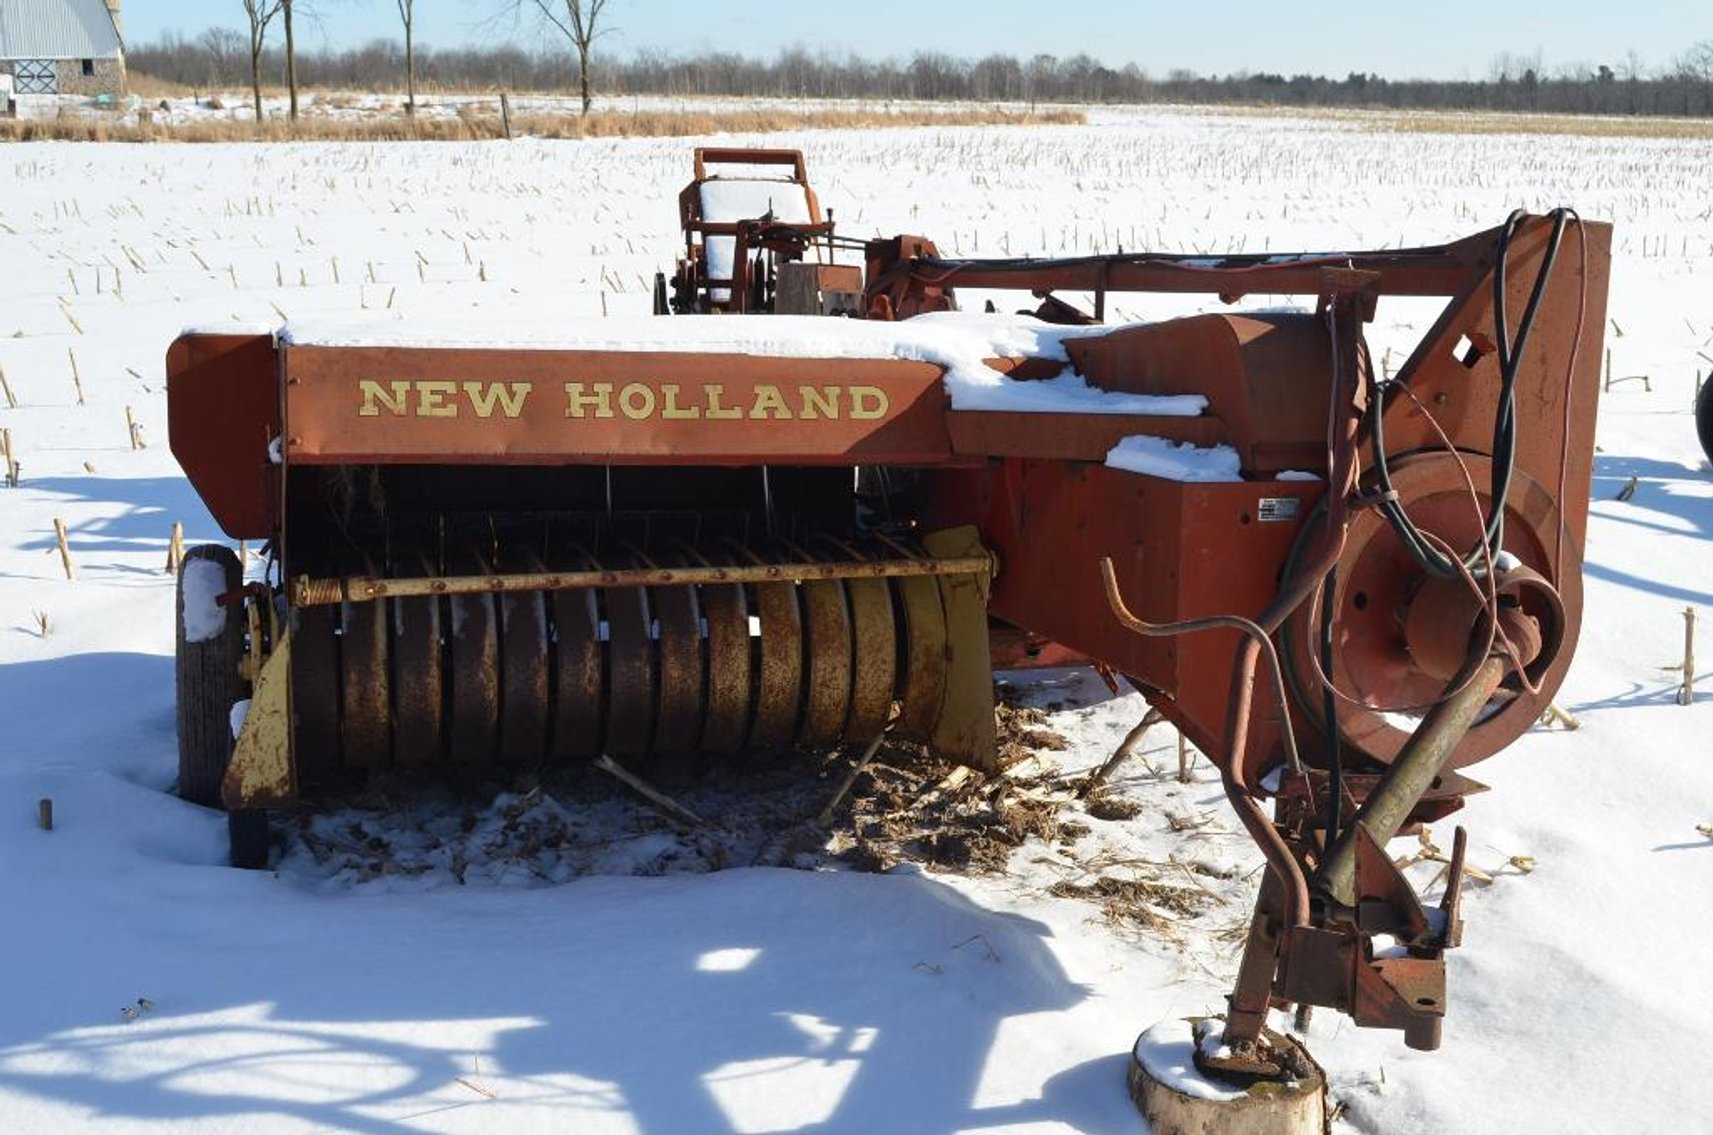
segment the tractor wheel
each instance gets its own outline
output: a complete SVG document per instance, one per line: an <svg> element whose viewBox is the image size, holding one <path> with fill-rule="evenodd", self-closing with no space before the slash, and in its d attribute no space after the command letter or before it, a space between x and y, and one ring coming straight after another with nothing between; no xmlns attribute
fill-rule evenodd
<svg viewBox="0 0 1713 1135"><path fill-rule="evenodd" d="M223 545L199 545L187 551L179 571L176 610L176 689L179 760L178 783L180 797L203 806L220 807L220 788L233 748L231 708L247 694L238 667L244 652L244 627L240 607L219 607L214 599L242 587L242 568L235 554Z"/></svg>
<svg viewBox="0 0 1713 1135"><path fill-rule="evenodd" d="M1702 447L1709 460L1713 462L1713 377L1709 377L1702 385L1696 400L1696 422L1697 430Z"/></svg>

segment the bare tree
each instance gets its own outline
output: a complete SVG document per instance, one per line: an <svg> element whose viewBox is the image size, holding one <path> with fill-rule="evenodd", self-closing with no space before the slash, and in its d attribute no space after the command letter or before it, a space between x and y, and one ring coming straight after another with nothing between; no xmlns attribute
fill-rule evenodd
<svg viewBox="0 0 1713 1135"><path fill-rule="evenodd" d="M406 61L407 81L407 114L414 116L416 109L415 97L416 85L416 67L413 38L414 8L414 0L395 0L403 26Z"/></svg>
<svg viewBox="0 0 1713 1135"><path fill-rule="evenodd" d="M267 27L280 12L286 0L241 0L248 19L253 101L255 117L258 124L262 121L261 80L261 64L265 43Z"/></svg>
<svg viewBox="0 0 1713 1135"><path fill-rule="evenodd" d="M234 28L221 27L208 29L195 41L207 59L207 75L195 78L197 82L206 81L209 86L214 87L240 74L245 44L244 36Z"/></svg>
<svg viewBox="0 0 1713 1135"><path fill-rule="evenodd" d="M292 122L297 121L299 109L297 73L293 16L294 0L279 0L282 15L285 41L285 56L289 102L289 117Z"/></svg>
<svg viewBox="0 0 1713 1135"><path fill-rule="evenodd" d="M586 116L591 108L591 59L595 42L604 32L597 27L609 0L527 0L539 14L569 41L578 59L581 112ZM527 4L525 0L510 0L513 12Z"/></svg>
<svg viewBox="0 0 1713 1135"><path fill-rule="evenodd" d="M1674 69L1677 77L1694 82L1713 83L1713 40L1706 40L1698 43L1674 61Z"/></svg>

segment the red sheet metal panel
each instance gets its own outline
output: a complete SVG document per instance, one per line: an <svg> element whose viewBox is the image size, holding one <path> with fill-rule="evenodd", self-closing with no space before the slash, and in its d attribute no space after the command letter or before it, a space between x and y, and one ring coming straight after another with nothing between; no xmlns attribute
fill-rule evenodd
<svg viewBox="0 0 1713 1135"><path fill-rule="evenodd" d="M1223 754L1232 669L1239 635L1221 629L1177 638L1145 638L1131 633L1112 618L1096 568L1103 555L1112 557L1122 590L1143 620L1166 622L1222 614L1256 616L1276 594L1277 576L1294 539L1326 488L1322 481L1182 483L1091 464L1017 459L993 462L983 470L936 472L931 480L935 525L974 521L1001 562L989 607L995 615L1143 682L1174 699L1163 708L1204 752ZM1269 691L1258 686L1249 752L1270 752L1277 741L1276 709Z"/></svg>
<svg viewBox="0 0 1713 1135"><path fill-rule="evenodd" d="M233 539L264 539L271 535L278 496L278 467L269 460L269 443L280 434L277 352L271 335L187 334L174 341L166 356L169 443L173 453L220 527Z"/></svg>
<svg viewBox="0 0 1713 1135"><path fill-rule="evenodd" d="M939 366L891 359L809 359L674 353L609 353L576 351L292 346L285 349L287 460L306 463L575 464L579 463L822 464L883 463L936 464L951 460Z"/></svg>

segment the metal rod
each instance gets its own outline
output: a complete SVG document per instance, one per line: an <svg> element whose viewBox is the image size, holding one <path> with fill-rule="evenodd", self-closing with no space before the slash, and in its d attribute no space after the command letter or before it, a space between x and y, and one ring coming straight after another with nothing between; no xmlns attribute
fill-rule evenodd
<svg viewBox="0 0 1713 1135"><path fill-rule="evenodd" d="M790 581L820 579L993 575L997 564L992 556L974 556L873 561L860 560L810 563L624 569L419 578L390 578L366 576L317 579L299 575L292 585L293 604L298 607L324 606L394 597L479 594L501 592L574 590L601 587L625 587Z"/></svg>
<svg viewBox="0 0 1713 1135"><path fill-rule="evenodd" d="M1431 709L1359 809L1350 828L1328 854L1315 880L1320 888L1343 906L1354 906L1356 827L1364 827L1381 848L1398 833L1406 818L1441 771L1505 676L1507 664L1502 657L1488 657L1459 692Z"/></svg>

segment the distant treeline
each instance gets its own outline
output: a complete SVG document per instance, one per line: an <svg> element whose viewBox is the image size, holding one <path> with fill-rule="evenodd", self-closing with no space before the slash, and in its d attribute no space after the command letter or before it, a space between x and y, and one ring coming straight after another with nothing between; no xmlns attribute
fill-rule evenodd
<svg viewBox="0 0 1713 1135"><path fill-rule="evenodd" d="M923 52L899 61L788 50L769 60L727 52L680 56L644 50L625 57L597 57L592 68L596 91L608 95L722 96L1002 101L1024 103L1114 103L1264 104L1297 107L1355 107L1713 117L1713 42L1699 44L1671 67L1645 73L1637 64L1577 66L1546 74L1537 61L1500 55L1484 80L1391 80L1355 71L1342 78L1261 73L1206 77L1178 69L1156 77L1133 64L1114 69L1088 56L1018 58L996 55L975 61ZM570 55L505 46L417 51L418 86L425 90L569 91L575 87L576 65ZM128 66L134 71L198 89L248 85L250 58L243 34L216 28L193 39L174 37L129 49ZM402 44L380 39L359 48L298 53L298 78L304 86L378 92L402 90L405 62ZM283 83L284 55L271 47L263 56L263 76Z"/></svg>

